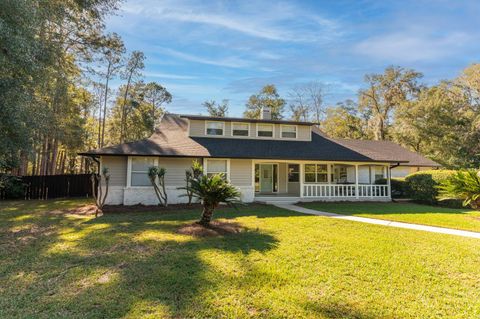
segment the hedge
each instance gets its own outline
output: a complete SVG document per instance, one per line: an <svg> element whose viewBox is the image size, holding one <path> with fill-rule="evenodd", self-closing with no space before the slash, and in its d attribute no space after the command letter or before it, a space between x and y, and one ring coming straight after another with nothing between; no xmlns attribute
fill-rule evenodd
<svg viewBox="0 0 480 319"><path fill-rule="evenodd" d="M457 171L451 170L424 170L426 171L421 171L408 175L405 179L407 192L410 198L416 201L431 204L439 204L439 201L437 200L438 194L437 186L441 183L446 180L453 175ZM441 202L444 204L457 206L456 203Z"/></svg>
<svg viewBox="0 0 480 319"><path fill-rule="evenodd" d="M0 174L0 199L19 199L23 198L24 192L24 185L21 178L19 177L6 174Z"/></svg>
<svg viewBox="0 0 480 319"><path fill-rule="evenodd" d="M391 190L392 198L403 198L408 197L407 185L404 178L391 178ZM375 181L375 184L380 185L384 185L388 184L388 180L383 178L384 179L379 179Z"/></svg>

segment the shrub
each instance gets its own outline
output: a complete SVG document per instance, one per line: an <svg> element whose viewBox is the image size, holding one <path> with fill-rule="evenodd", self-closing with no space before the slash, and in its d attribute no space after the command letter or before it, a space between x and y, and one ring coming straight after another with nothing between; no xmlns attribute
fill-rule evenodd
<svg viewBox="0 0 480 319"><path fill-rule="evenodd" d="M405 179L407 186L408 195L414 200L417 201L432 204L438 204L438 191L437 187L443 182L449 179L457 171L451 170L425 170L408 175Z"/></svg>
<svg viewBox="0 0 480 319"><path fill-rule="evenodd" d="M24 183L22 181L21 177L5 174L0 174L0 192L2 192L5 199L20 199L24 197L24 193L25 187Z"/></svg>
<svg viewBox="0 0 480 319"><path fill-rule="evenodd" d="M441 201L454 199L459 200L463 200L463 206L470 206L475 209L480 209L480 172L473 170L467 170L465 171L458 171L445 181L444 180L438 188L440 194L439 198Z"/></svg>
<svg viewBox="0 0 480 319"><path fill-rule="evenodd" d="M408 197L409 192L408 191L408 186L405 180L405 178L391 178L391 188L392 196L395 198L401 198Z"/></svg>

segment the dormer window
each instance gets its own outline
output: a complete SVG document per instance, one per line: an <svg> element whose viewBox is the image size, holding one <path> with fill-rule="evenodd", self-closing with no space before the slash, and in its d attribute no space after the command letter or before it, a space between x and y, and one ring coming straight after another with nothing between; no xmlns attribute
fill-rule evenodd
<svg viewBox="0 0 480 319"><path fill-rule="evenodd" d="M206 124L206 135L213 136L223 136L224 134L224 122L211 121L207 121Z"/></svg>
<svg viewBox="0 0 480 319"><path fill-rule="evenodd" d="M249 136L249 123L232 123L232 136Z"/></svg>
<svg viewBox="0 0 480 319"><path fill-rule="evenodd" d="M287 138L296 139L297 137L297 126L295 125L282 125L281 128L281 137L283 138Z"/></svg>
<svg viewBox="0 0 480 319"><path fill-rule="evenodd" d="M257 136L260 137L273 137L274 126L271 124L257 124Z"/></svg>

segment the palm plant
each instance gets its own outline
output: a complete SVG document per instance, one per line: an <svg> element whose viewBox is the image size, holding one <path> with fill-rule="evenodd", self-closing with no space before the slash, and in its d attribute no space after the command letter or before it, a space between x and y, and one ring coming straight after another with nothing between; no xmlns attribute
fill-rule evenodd
<svg viewBox="0 0 480 319"><path fill-rule="evenodd" d="M480 172L473 170L467 170L457 172L439 186L438 185L439 195L439 200L459 199L463 200L463 205L466 206L470 205L472 208L476 209L480 208Z"/></svg>
<svg viewBox="0 0 480 319"><path fill-rule="evenodd" d="M191 167L185 171L185 175L186 187L182 189L185 189L188 197L188 205L191 205L193 197L193 195L189 188L189 187L191 180L195 178L195 179L200 177L203 173L203 168L201 164L196 160L194 160Z"/></svg>
<svg viewBox="0 0 480 319"><path fill-rule="evenodd" d="M161 167L153 166L148 168L148 176L154 188L155 192L160 204L166 207L167 207L168 203L168 201L165 184L165 179L166 169ZM157 181L158 179L158 183L157 185Z"/></svg>
<svg viewBox="0 0 480 319"><path fill-rule="evenodd" d="M202 201L203 208L201 218L198 223L204 226L208 226L211 222L214 211L219 205L220 203L224 203L233 207L239 201L240 193L235 187L225 180L223 174L210 175L212 176L205 175L201 175L196 178L191 179L188 186L182 189L187 189L187 194L190 193L196 198Z"/></svg>

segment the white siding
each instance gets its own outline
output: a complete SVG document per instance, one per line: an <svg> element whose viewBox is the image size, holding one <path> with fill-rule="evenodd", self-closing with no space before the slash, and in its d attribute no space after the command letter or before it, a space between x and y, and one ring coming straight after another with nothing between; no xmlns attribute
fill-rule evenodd
<svg viewBox="0 0 480 319"><path fill-rule="evenodd" d="M230 180L233 185L238 186L252 186L252 160L242 159L230 159Z"/></svg>
<svg viewBox="0 0 480 319"><path fill-rule="evenodd" d="M104 167L108 168L110 176L110 180L109 185L112 186L126 186L127 166L127 156L101 156L101 162L102 170Z"/></svg>
<svg viewBox="0 0 480 319"><path fill-rule="evenodd" d="M173 158L159 157L158 160L158 166L166 169L165 182L166 186L185 186L185 171L191 167L194 159L188 158Z"/></svg>

